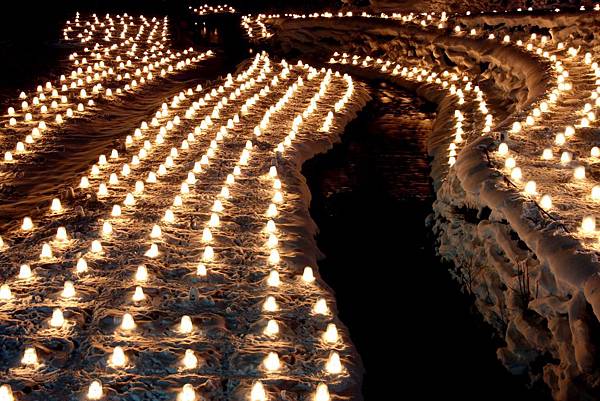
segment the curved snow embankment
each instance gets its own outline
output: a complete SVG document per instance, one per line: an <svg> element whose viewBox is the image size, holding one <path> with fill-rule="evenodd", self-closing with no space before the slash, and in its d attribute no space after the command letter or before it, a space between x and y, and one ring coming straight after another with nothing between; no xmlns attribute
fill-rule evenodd
<svg viewBox="0 0 600 401"><path fill-rule="evenodd" d="M419 0L369 0L369 8L374 12L398 12L407 13L416 10L420 12L435 12L439 13L443 11L450 13L463 13L467 11L476 12L482 11L512 9L531 7L534 9L547 8L582 5L592 7L594 3L588 0L579 1L573 4L567 0L530 0L526 2L519 0L472 0L467 2L459 0L429 0L425 1ZM347 6L362 6L366 3L362 0L341 0Z"/></svg>
<svg viewBox="0 0 600 401"><path fill-rule="evenodd" d="M471 132L467 144L461 151L453 168L448 169L445 156L452 131L455 103L432 85L412 83L399 78L392 80L439 106L437 118L428 142L429 153L432 157L432 176L437 195L430 223L439 240L439 255L456 266L453 274L466 290L473 294L478 308L486 320L504 336L506 345L498 351L498 357L513 373L528 373L533 381L544 380L557 401L591 397L597 389L599 376L597 335L600 331L600 267L596 255L584 249L563 227L507 183L503 175L490 164L487 154L499 144L494 136L480 136L479 132ZM497 133L507 130L514 112L526 108L548 90L550 82L546 67L537 59L514 47L500 46L494 41L442 35L437 31L425 31L413 26L403 26L393 21L361 18L351 18L333 23L328 19L286 20L275 32L276 43L286 53L318 58L336 51L400 60L403 64L424 62L442 69L459 68L479 77L478 84L487 91L495 121L502 121L493 129ZM364 78L376 78L357 71Z"/></svg>

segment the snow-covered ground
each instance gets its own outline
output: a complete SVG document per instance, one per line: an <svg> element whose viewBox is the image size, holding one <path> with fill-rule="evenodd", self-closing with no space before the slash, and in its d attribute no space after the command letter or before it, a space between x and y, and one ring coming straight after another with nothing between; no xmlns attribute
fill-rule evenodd
<svg viewBox="0 0 600 401"><path fill-rule="evenodd" d="M334 295L320 278L316 264L315 228L308 215L309 196L299 170L302 161L333 146L346 124L369 98L362 84L343 74L299 63L290 65L261 52L221 79L175 91L132 132L125 132L108 154L94 154L84 174L64 177L64 184L50 203L40 198L36 214L16 222L2 235L0 305L1 378L0 400L198 400L330 399L336 397L359 399L363 368L346 329L337 317ZM194 60L169 48L167 20L145 21L139 16L111 31L112 21L81 17L64 33L83 41L90 54L69 60L83 69L65 78L67 99L82 96L83 85L91 85L91 97L119 96L105 93L109 83L128 84L127 109L147 106L135 96L133 80L140 85L149 80L152 67L155 75L175 74L210 54ZM6 161L10 168L25 176L31 168L54 170L43 162L23 168L29 151L44 155L62 129L54 127L53 135ZM122 60L112 57L103 64L95 58L113 50L112 41ZM22 125L23 111L9 111L4 118L7 125L13 117ZM109 98L86 112L88 118L102 112ZM43 121L47 114L37 106L30 123ZM106 32L108 45L91 51ZM51 86L37 91L38 102L42 93L54 97ZM81 131L80 142L86 142L86 133Z"/></svg>
<svg viewBox="0 0 600 401"><path fill-rule="evenodd" d="M598 390L598 333L600 314L600 265L597 258L599 233L595 225L600 197L596 169L599 155L597 130L598 92L597 20L600 12L589 7L578 11L522 11L470 15L366 14L321 15L262 18L273 44L283 51L329 62L358 77L390 80L437 104L438 114L429 142L436 199L433 213L428 222L438 237L440 257L455 263L454 274L468 292L474 294L481 314L505 337L506 344L497 354L507 368L516 373L529 373L533 380L544 380L557 400L570 400L593 396Z"/></svg>

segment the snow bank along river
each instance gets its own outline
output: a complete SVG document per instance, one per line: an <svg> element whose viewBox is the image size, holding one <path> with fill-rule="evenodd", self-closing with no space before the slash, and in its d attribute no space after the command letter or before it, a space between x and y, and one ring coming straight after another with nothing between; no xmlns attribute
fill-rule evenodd
<svg viewBox="0 0 600 401"><path fill-rule="evenodd" d="M463 15L369 14L358 10L351 13L248 17L245 25L256 28L255 40L271 43L282 51L322 60L357 76L376 77L396 83L437 105L437 116L426 147L433 159L431 173L436 194L433 214L427 222L437 237L439 256L455 265L453 273L465 290L475 296L477 309L505 340L496 354L510 372L530 374L531 380L546 385L555 399L566 400L593 397L598 391L598 336L600 309L597 215L600 192L596 171L600 155L596 130L599 68L596 54L598 9L520 11Z"/></svg>

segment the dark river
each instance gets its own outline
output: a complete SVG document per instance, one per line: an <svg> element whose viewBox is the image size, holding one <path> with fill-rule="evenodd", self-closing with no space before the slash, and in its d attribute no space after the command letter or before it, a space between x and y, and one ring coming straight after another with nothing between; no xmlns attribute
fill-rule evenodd
<svg viewBox="0 0 600 401"><path fill-rule="evenodd" d="M461 292L435 254L432 240L424 223L433 201L425 143L433 117L431 105L424 104L405 91L379 83L371 83L373 100L346 129L342 142L332 150L305 163L303 170L312 193L311 214L320 229L318 245L327 258L319 263L320 271L326 282L335 290L341 320L346 324L362 358L365 369L363 392L365 400L399 399L498 400L549 400L539 391L527 389L523 381L509 374L495 357L496 347L503 345L472 308L472 301Z"/></svg>

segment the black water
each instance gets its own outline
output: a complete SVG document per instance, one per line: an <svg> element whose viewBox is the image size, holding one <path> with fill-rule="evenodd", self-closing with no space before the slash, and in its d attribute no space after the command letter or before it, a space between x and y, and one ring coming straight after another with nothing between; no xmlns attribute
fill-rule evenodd
<svg viewBox="0 0 600 401"><path fill-rule="evenodd" d="M318 244L327 257L319 263L321 275L335 291L341 320L347 325L366 369L363 390L365 400L403 399L496 400L545 400L550 399L536 391L528 390L521 379L510 375L495 357L496 346L502 345L472 308L472 300L463 295L433 251L433 244L424 222L431 209L433 197L428 177L428 161L425 150L425 140L432 115L429 107L399 89L376 85L373 91L374 99L347 128L342 142L331 151L306 162L303 169L312 194L311 215L319 227Z"/></svg>

